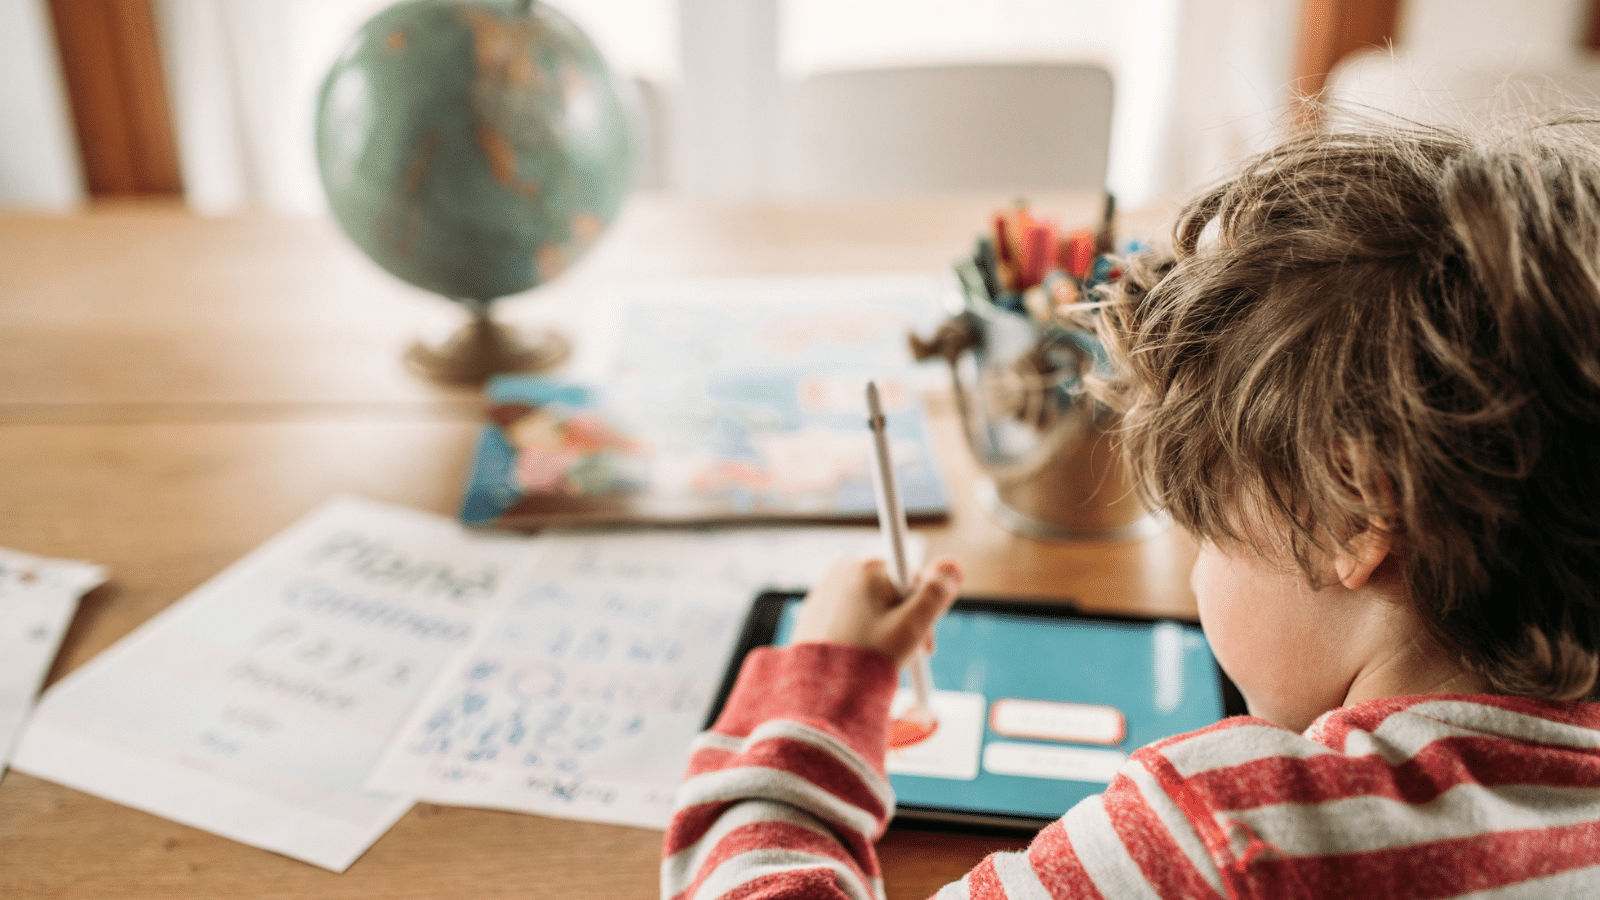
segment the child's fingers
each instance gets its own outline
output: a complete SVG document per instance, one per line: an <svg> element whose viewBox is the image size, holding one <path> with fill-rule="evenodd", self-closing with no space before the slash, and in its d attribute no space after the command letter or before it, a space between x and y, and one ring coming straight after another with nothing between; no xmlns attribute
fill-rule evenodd
<svg viewBox="0 0 1600 900"><path fill-rule="evenodd" d="M901 666L916 648L930 642L933 625L954 600L962 580L961 568L952 560L941 560L925 571L910 593L902 597L891 580L883 560L841 560L816 585L801 605L793 636L795 643L822 642L845 644L882 652Z"/></svg>
<svg viewBox="0 0 1600 900"><path fill-rule="evenodd" d="M894 628L905 653L931 642L933 626L956 599L963 579L963 573L959 565L953 560L947 558L936 561L917 582L914 589L893 612Z"/></svg>
<svg viewBox="0 0 1600 900"><path fill-rule="evenodd" d="M860 576L863 580L865 592L882 607L894 606L901 598L889 574L887 564L882 558L872 558L860 563Z"/></svg>
<svg viewBox="0 0 1600 900"><path fill-rule="evenodd" d="M883 560L841 560L814 586L801 605L794 633L796 643L819 641L880 649L877 639L882 630L882 620L901 600L889 577Z"/></svg>

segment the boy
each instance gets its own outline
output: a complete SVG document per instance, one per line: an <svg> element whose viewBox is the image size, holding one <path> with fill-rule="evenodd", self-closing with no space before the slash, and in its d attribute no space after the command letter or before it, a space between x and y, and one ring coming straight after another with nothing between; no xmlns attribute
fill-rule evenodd
<svg viewBox="0 0 1600 900"><path fill-rule="evenodd" d="M1212 648L1253 713L1137 750L1104 793L1076 805L1021 853L992 855L940 897L1561 897L1600 893L1600 406L1600 124L1555 123L1492 139L1443 130L1400 128L1305 136L1266 153L1180 213L1169 258L1135 263L1102 309L1101 332L1119 373L1099 394L1124 415L1123 448L1149 499L1201 542L1191 582ZM872 843L892 813L893 796L882 774L887 710L898 667L924 641L961 584L958 566L938 560L902 601L876 563L839 565L807 599L793 647L753 654L719 723L697 743L664 851L664 896L882 896Z"/></svg>

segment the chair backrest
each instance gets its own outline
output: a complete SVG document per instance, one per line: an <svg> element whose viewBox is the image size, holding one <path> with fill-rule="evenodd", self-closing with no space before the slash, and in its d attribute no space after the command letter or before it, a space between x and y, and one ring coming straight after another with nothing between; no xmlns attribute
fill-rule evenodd
<svg viewBox="0 0 1600 900"><path fill-rule="evenodd" d="M1504 117L1538 116L1576 110L1600 113L1600 65L1588 59L1448 65L1400 54L1374 51L1351 57L1332 72L1327 92L1332 105L1360 116L1366 109L1428 124L1474 125L1491 123Z"/></svg>
<svg viewBox="0 0 1600 900"><path fill-rule="evenodd" d="M785 88L774 181L778 195L786 199L816 199L941 192L1103 189L1108 163L1113 87L1110 73L1099 64L956 64L950 65L827 72L802 79Z"/></svg>

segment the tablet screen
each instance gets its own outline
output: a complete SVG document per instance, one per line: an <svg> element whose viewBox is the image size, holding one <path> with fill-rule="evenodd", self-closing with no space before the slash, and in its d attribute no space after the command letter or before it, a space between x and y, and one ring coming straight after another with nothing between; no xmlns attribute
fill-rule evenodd
<svg viewBox="0 0 1600 900"><path fill-rule="evenodd" d="M992 601L961 601L938 625L931 669L936 690L931 700L938 719L931 732L902 720L893 724L887 766L903 816L1031 827L1056 819L1078 801L1105 788L1130 751L1162 738L1200 728L1242 709L1242 703L1219 669L1199 626L1191 622L1083 615L1068 608ZM765 595L773 645L788 643L800 597ZM897 716L912 705L912 693L904 677L892 712Z"/></svg>

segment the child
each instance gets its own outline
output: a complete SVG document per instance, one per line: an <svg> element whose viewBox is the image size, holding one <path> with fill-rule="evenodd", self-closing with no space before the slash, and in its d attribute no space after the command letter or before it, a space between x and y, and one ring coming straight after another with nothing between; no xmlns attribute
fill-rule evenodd
<svg viewBox="0 0 1600 900"><path fill-rule="evenodd" d="M1600 123L1550 123L1495 138L1409 126L1300 137L1268 152L1181 212L1167 259L1135 261L1104 307L1101 328L1119 373L1100 393L1124 417L1123 447L1149 498L1201 542L1191 581L1213 652L1246 697L1252 714L1136 750L1113 782L1041 832L1026 852L994 854L940 897L1559 897L1600 894L1600 454ZM812 591L790 648L753 653L718 724L698 741L665 846L664 896L882 896L873 844L893 810L883 771L887 709L899 667L956 595L960 568L941 559L901 601L876 563L840 565Z"/></svg>

